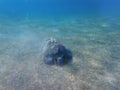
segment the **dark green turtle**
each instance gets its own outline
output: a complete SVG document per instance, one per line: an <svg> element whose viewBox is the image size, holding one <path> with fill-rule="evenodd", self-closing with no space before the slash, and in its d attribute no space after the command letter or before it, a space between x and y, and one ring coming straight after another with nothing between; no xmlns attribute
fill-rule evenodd
<svg viewBox="0 0 120 90"><path fill-rule="evenodd" d="M64 65L72 61L72 52L65 47L65 46L58 42L54 39L50 39L47 44L47 47L44 54L44 62L49 65L54 65L54 64L62 66L60 65Z"/></svg>

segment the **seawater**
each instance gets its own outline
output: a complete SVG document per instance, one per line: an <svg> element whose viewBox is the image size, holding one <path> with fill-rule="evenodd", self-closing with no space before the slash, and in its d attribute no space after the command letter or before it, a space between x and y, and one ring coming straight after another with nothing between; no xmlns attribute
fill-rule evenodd
<svg viewBox="0 0 120 90"><path fill-rule="evenodd" d="M108 2L107 0L103 2L97 2L93 0L92 1L86 0L83 2L82 0L78 1L79 0L71 1L73 0L67 1L68 0L62 1L53 1L55 0L49 1L42 1L44 0L39 1L35 0L35 1L30 0L22 1L24 0L18 1L10 0L12 1L4 0L6 1L1 0L0 3L1 4L0 9L0 90L120 90L120 20L119 11L120 9L118 0ZM43 57L43 49L46 44L46 40L52 37L56 39L62 43L73 52L73 63L61 67L55 65L51 66L44 64L42 57Z"/></svg>

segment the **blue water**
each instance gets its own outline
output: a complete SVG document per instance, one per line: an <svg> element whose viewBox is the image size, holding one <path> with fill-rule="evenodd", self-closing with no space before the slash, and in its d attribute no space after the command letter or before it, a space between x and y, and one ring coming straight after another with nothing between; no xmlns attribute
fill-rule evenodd
<svg viewBox="0 0 120 90"><path fill-rule="evenodd" d="M120 90L120 0L0 0L0 90ZM73 63L61 67L56 65L50 66L43 63L43 57L44 49L46 45L46 40L52 37L56 39L63 44L73 52Z"/></svg>
<svg viewBox="0 0 120 90"><path fill-rule="evenodd" d="M1 0L0 3L0 13L1 15L14 16L14 17L19 16L49 16L49 17L51 16L55 17L53 16L68 15L86 15L90 14L94 15L95 14L99 15L104 14L108 14L119 13L120 7L120 1L118 0Z"/></svg>

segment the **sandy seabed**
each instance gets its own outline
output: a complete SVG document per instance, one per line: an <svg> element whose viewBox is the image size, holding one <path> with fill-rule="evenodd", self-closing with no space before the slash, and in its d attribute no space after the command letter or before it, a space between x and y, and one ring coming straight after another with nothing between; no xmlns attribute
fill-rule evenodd
<svg viewBox="0 0 120 90"><path fill-rule="evenodd" d="M0 26L0 90L120 90L120 18L92 18L81 18L77 17L75 18L71 17L66 19L64 18L59 20L55 19L56 20L29 19L17 20L5 19L1 19ZM51 66L44 64L42 57L43 57L43 49L46 43L46 40L51 37L55 38L73 51L73 61L71 64L61 67L55 65Z"/></svg>

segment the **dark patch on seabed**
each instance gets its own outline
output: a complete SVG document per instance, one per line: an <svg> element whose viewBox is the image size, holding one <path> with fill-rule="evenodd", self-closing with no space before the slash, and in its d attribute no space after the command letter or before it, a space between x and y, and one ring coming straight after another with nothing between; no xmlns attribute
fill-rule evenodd
<svg viewBox="0 0 120 90"><path fill-rule="evenodd" d="M120 18L118 17L102 18L104 17L85 17L87 18L79 17L67 17L69 18L53 19L26 19L22 20L22 19L18 22L17 20L3 19L1 17L0 26L0 90L120 90L120 33ZM73 63L61 67L56 65L51 66L44 64L42 59L44 46L46 45L46 40L51 37L55 38L73 51Z"/></svg>

